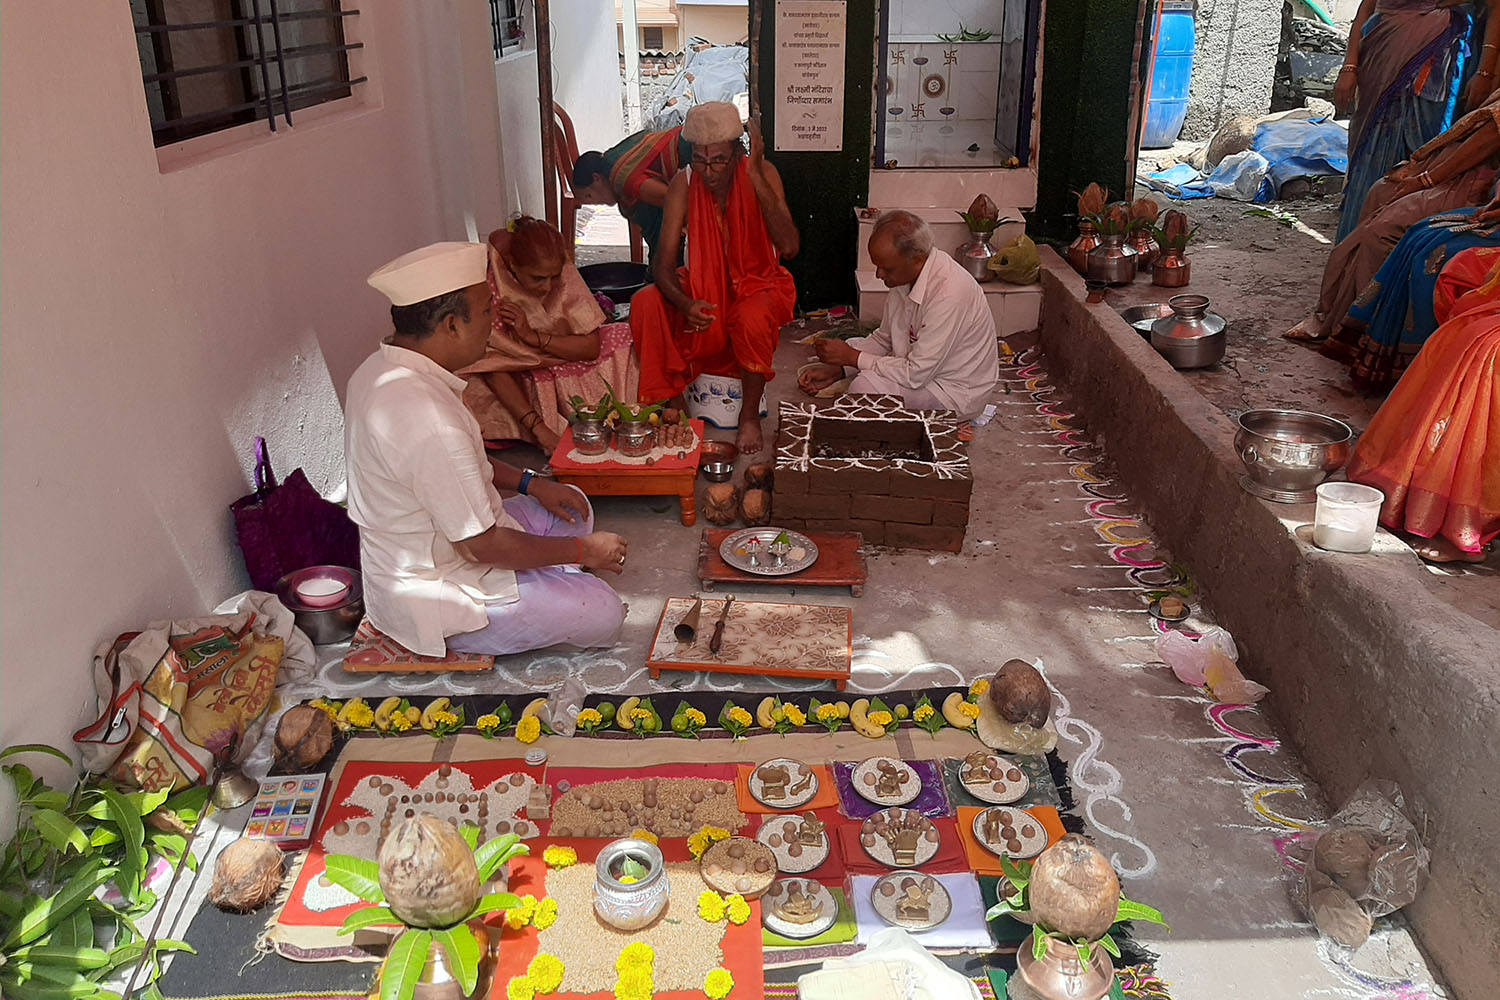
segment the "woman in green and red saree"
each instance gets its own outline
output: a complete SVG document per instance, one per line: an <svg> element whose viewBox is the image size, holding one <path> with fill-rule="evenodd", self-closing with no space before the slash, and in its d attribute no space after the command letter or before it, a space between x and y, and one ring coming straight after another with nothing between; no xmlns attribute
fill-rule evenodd
<svg viewBox="0 0 1500 1000"><path fill-rule="evenodd" d="M668 183L691 158L691 144L681 140L681 126L664 131L635 133L605 152L589 151L581 154L575 165L572 181L573 191L582 204L615 204L623 217L639 226L653 260L659 243Z"/></svg>

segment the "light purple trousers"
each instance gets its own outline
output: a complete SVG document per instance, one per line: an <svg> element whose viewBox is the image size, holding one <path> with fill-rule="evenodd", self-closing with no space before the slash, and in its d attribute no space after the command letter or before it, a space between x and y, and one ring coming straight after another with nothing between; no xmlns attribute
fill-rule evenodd
<svg viewBox="0 0 1500 1000"><path fill-rule="evenodd" d="M625 606L608 583L572 564L520 571L516 573L519 596L515 602L487 606L489 624L483 629L447 637L449 651L502 655L560 645L578 648L613 646L625 618ZM527 533L548 537L575 537L593 532L593 508L582 522L570 524L552 515L534 497L520 496L504 499L504 509Z"/></svg>

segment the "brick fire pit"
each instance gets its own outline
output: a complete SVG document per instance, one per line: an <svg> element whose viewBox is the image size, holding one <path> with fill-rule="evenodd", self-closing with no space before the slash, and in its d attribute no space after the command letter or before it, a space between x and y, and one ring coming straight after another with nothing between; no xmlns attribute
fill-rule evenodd
<svg viewBox="0 0 1500 1000"><path fill-rule="evenodd" d="M957 417L945 411L908 411L897 396L860 394L845 396L821 407L809 402L784 402L780 404L772 515L777 525L807 531L860 531L867 542L898 547L960 551L966 529L973 483L966 444L959 440Z"/></svg>

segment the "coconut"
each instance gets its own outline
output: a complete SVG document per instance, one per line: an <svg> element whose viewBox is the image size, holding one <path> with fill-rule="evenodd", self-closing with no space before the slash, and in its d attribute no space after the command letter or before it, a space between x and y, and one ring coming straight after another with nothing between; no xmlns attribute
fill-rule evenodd
<svg viewBox="0 0 1500 1000"><path fill-rule="evenodd" d="M473 852L457 829L438 817L424 812L402 821L385 840L379 850L379 884L392 911L408 925L422 927L445 927L455 924L470 912L479 897L480 883Z"/></svg>
<svg viewBox="0 0 1500 1000"><path fill-rule="evenodd" d="M731 483L718 483L709 486L705 491L704 514L707 520L716 525L726 525L734 522L739 514L740 490Z"/></svg>
<svg viewBox="0 0 1500 1000"><path fill-rule="evenodd" d="M995 675L988 692L991 701L1004 719L1012 723L1023 723L1039 728L1045 725L1050 714L1051 700L1050 691L1044 678L1031 664L1019 659L1013 659L1006 662Z"/></svg>
<svg viewBox="0 0 1500 1000"><path fill-rule="evenodd" d="M279 721L275 737L275 751L278 764L289 765L299 769L313 767L325 757L333 745L333 722L323 710L300 704L286 711Z"/></svg>
<svg viewBox="0 0 1500 1000"><path fill-rule="evenodd" d="M217 858L208 898L217 906L230 912L247 913L259 908L273 897L281 886L284 870L282 851L274 844L260 839L241 838L228 845Z"/></svg>
<svg viewBox="0 0 1500 1000"><path fill-rule="evenodd" d="M774 479L774 466L768 463L756 463L746 468L744 475L745 488L748 490L757 489L768 491L772 490Z"/></svg>
<svg viewBox="0 0 1500 1000"><path fill-rule="evenodd" d="M1028 890L1030 910L1037 923L1070 939L1097 940L1107 933L1117 914L1121 892L1119 880L1107 859L1085 838L1076 834L1067 834L1040 855L1033 868Z"/></svg>
<svg viewBox="0 0 1500 1000"><path fill-rule="evenodd" d="M747 489L744 493L741 504L741 511L743 519L748 526L756 526L768 524L771 519L771 495L763 489Z"/></svg>

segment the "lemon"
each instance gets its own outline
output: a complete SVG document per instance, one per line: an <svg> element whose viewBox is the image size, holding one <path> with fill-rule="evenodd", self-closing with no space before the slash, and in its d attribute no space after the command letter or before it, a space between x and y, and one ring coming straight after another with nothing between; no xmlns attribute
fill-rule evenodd
<svg viewBox="0 0 1500 1000"><path fill-rule="evenodd" d="M906 719L910 714L910 710L908 706L904 704L898 704L894 709L895 718L903 720Z"/></svg>
<svg viewBox="0 0 1500 1000"><path fill-rule="evenodd" d="M674 716L671 723L673 731L677 733L684 733L688 728L689 722L685 714Z"/></svg>
<svg viewBox="0 0 1500 1000"><path fill-rule="evenodd" d="M771 717L774 722L782 722L785 718L785 710L779 703L771 710Z"/></svg>
<svg viewBox="0 0 1500 1000"><path fill-rule="evenodd" d="M597 706L597 711L600 713L603 725L609 725L615 717L616 713L616 708L612 702L603 702Z"/></svg>

